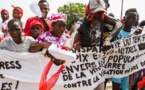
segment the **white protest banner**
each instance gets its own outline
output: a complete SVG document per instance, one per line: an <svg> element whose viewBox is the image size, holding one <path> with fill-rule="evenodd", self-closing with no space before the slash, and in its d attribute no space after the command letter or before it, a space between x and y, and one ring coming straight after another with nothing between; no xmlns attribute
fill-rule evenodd
<svg viewBox="0 0 145 90"><path fill-rule="evenodd" d="M122 77L127 76L141 69L145 68L144 65L145 67L145 45L144 47L145 43L145 34L141 34L143 35L131 35L125 38L120 40L113 43L114 44L114 48L108 51L107 52L104 57L106 62L105 61L104 69L105 67L104 71L105 77Z"/></svg>
<svg viewBox="0 0 145 90"><path fill-rule="evenodd" d="M145 34L141 34L143 35L135 35L137 36L132 35L120 40L113 43L113 48L106 52L106 54L100 53L98 47L88 47L77 50L73 49L72 51L77 54L77 59L66 66L66 67L61 73L56 84L55 85L52 89L53 90L88 90L86 89L93 90L99 84L105 80L105 78L116 77L123 77L131 74L141 69L145 68L145 52L144 47L142 43L145 43ZM3 90L9 89L10 90L39 90L39 84L42 72L47 63L51 60L50 59L44 56L41 52L35 53L20 53L12 52L4 50L0 50L0 89ZM53 64L53 65L48 73L47 79L48 78L49 79L53 74L57 72L60 66L57 66Z"/></svg>
<svg viewBox="0 0 145 90"><path fill-rule="evenodd" d="M45 66L49 61L51 59L44 57L44 55L39 52L40 53L33 53L35 54L29 53L17 53L4 50L0 50L0 56L1 54L0 61L0 71L1 79L0 77L1 86L2 90L5 89L16 90L14 89L21 90L32 90L32 86L31 88L27 87L33 85L33 90L38 90L40 78L43 70ZM68 90L66 89L72 90L70 89L75 90L78 88L80 90L87 89L85 88L92 89L96 87L96 86L104 80L101 67L96 65L97 56L98 58L96 51L97 50L95 46L94 49L95 54L90 53L90 54L85 53L81 55L82 54L78 55L77 56L78 59L71 64L67 66L66 67L62 72L56 84L53 89L53 90L57 90L58 88L62 90ZM48 74L48 78L56 72L59 68L58 66L53 65L53 67L51 67L51 69ZM93 48L87 48L86 50L90 52Z"/></svg>

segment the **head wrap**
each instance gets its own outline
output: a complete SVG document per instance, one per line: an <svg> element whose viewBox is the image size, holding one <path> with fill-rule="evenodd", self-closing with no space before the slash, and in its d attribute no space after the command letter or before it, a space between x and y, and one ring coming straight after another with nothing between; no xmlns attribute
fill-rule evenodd
<svg viewBox="0 0 145 90"><path fill-rule="evenodd" d="M30 23L29 28L29 29L27 33L24 34L27 36L31 36L31 32L30 34L31 28L35 25L40 25L41 29L42 29L43 26L39 21L35 20L34 20Z"/></svg>
<svg viewBox="0 0 145 90"><path fill-rule="evenodd" d="M62 13L55 13L57 14L52 14L50 19L51 19L52 24L53 22L62 21L66 22L67 18L67 15Z"/></svg>
<svg viewBox="0 0 145 90"><path fill-rule="evenodd" d="M9 14L8 10L4 9L1 9L0 13L2 13L6 12L8 16L9 19Z"/></svg>
<svg viewBox="0 0 145 90"><path fill-rule="evenodd" d="M18 7L13 6L15 5L10 5L13 7L13 11L16 10L21 14L22 17L23 15L23 10L18 8Z"/></svg>

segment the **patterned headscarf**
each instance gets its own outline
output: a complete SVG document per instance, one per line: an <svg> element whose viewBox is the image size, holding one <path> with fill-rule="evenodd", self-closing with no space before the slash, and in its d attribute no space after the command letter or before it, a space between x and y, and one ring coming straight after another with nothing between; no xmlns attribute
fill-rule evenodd
<svg viewBox="0 0 145 90"><path fill-rule="evenodd" d="M55 13L57 14L52 14L50 19L51 19L52 24L53 22L62 21L66 22L67 18L67 15L62 13Z"/></svg>

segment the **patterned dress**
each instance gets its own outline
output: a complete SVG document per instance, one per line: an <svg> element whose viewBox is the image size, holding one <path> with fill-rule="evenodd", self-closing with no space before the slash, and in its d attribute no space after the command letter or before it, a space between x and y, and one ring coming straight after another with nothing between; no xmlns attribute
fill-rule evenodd
<svg viewBox="0 0 145 90"><path fill-rule="evenodd" d="M56 44L59 46L62 46L66 40L67 39L61 38L63 37L59 38L54 36L48 31L43 33L36 39L36 41L37 43L46 42L50 44L53 44L51 43Z"/></svg>

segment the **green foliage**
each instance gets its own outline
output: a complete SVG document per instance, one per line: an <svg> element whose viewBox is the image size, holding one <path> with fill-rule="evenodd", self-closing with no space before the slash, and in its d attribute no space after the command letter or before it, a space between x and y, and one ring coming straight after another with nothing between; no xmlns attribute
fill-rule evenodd
<svg viewBox="0 0 145 90"><path fill-rule="evenodd" d="M58 8L58 12L60 12L64 13L68 15L67 24L67 29L70 30L72 25L79 19L77 18L82 18L86 15L84 13L85 9L85 6L87 5L80 3L73 3L69 2L68 4L64 4L63 6Z"/></svg>

